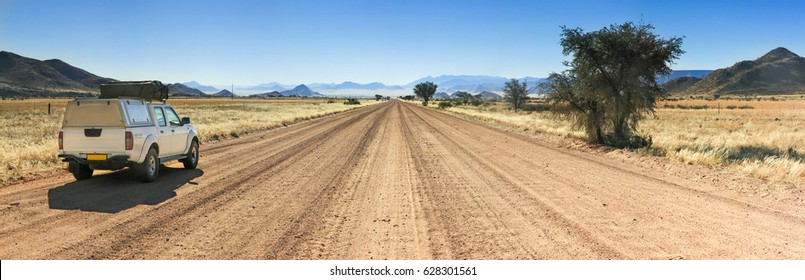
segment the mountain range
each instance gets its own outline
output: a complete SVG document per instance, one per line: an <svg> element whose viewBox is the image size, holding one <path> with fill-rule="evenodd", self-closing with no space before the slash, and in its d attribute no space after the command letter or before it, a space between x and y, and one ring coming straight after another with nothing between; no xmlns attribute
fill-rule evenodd
<svg viewBox="0 0 805 280"><path fill-rule="evenodd" d="M284 97L282 96L289 97L324 97L324 95L314 91L302 83L301 85L295 87L289 90L285 90L281 92L277 91L273 91L256 94L249 95L249 97L263 98L268 97Z"/></svg>
<svg viewBox="0 0 805 280"><path fill-rule="evenodd" d="M250 91L284 91L291 87L292 86L284 85L274 82L270 83L262 84L259 85L247 87L237 87L236 92L241 90Z"/></svg>
<svg viewBox="0 0 805 280"><path fill-rule="evenodd" d="M0 51L0 96L45 96L55 94L66 96L84 95L98 93L100 84L115 81L115 79L101 77L57 59L40 60L24 57L10 52Z"/></svg>
<svg viewBox="0 0 805 280"><path fill-rule="evenodd" d="M219 97L232 97L236 96L230 91L225 89L213 94L212 95L212 96Z"/></svg>
<svg viewBox="0 0 805 280"><path fill-rule="evenodd" d="M479 93L486 91L497 92L502 92L506 82L511 80L508 78L497 76L469 75L444 75L435 77L427 76L413 81L403 86L406 89L413 89L415 85L423 82L430 81L436 84L439 90L447 92L465 91ZM531 93L536 93L536 88L538 84L545 81L545 78L529 77L517 78L521 82L526 82Z"/></svg>
<svg viewBox="0 0 805 280"><path fill-rule="evenodd" d="M716 70L698 80L672 80L664 87L673 94L694 95L727 95L732 94L737 95L760 94L758 95L801 93L805 92L805 59L785 48L779 47L754 60L747 60L739 62L729 67Z"/></svg>
<svg viewBox="0 0 805 280"><path fill-rule="evenodd" d="M757 59L738 62L733 66L713 71L709 70L677 70L666 76L657 79L672 94L777 94L805 92L805 58L781 47L773 50ZM98 94L98 85L117 80L110 78L101 77L57 59L39 60L25 57L6 51L0 51L0 96L73 96ZM325 95L318 92L336 91L330 96L339 95L338 91L361 90L382 90L403 91L412 89L416 84L430 80L438 85L438 90L446 95L459 91L465 91L475 94L486 92L499 94L509 79L504 77L476 75L443 75L434 77L427 76L404 85L387 85L378 82L363 84L348 81L339 84L331 83L314 83L307 86L303 84L295 86L280 84L275 82L246 87L236 87L238 93L243 96L245 92L262 92L253 96L291 96L320 97ZM181 96L231 96L232 92L196 82L196 81L168 84L172 95ZM530 92L535 94L537 84L546 79L535 77L524 77L517 80L526 81Z"/></svg>
<svg viewBox="0 0 805 280"><path fill-rule="evenodd" d="M219 89L216 88L212 86L208 86L202 85L195 81L189 81L191 82L181 83L184 85L188 87L197 89L207 94L219 92Z"/></svg>
<svg viewBox="0 0 805 280"><path fill-rule="evenodd" d="M169 96L176 96L197 97L201 97L205 96L205 93L195 88L190 87L180 83L175 83L171 84L167 84L169 91Z"/></svg>
<svg viewBox="0 0 805 280"><path fill-rule="evenodd" d="M321 97L325 96L317 92L315 92L305 85L301 83L301 85L294 87L293 89L280 92L283 96L288 96L309 97Z"/></svg>
<svg viewBox="0 0 805 280"><path fill-rule="evenodd" d="M361 84L348 81L340 84L328 83L316 83L310 84L310 88L323 91L328 90L339 90L350 89L373 90L400 90L404 89L400 86L388 86L382 83L376 82L371 83L367 84Z"/></svg>
<svg viewBox="0 0 805 280"><path fill-rule="evenodd" d="M657 84L661 85L667 83L672 80L685 77L690 78L701 78L714 71L712 70L673 70L669 75L665 76L661 76L657 78Z"/></svg>
<svg viewBox="0 0 805 280"><path fill-rule="evenodd" d="M257 98L276 97L281 97L283 96L280 92L276 91L273 91L269 92L262 93L258 94L254 94L248 96L250 97Z"/></svg>

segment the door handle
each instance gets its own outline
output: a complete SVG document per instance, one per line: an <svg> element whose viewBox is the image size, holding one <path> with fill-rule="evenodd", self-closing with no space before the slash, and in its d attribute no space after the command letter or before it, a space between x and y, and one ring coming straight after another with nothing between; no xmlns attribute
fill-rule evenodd
<svg viewBox="0 0 805 280"><path fill-rule="evenodd" d="M160 133L164 133L164 131L160 131Z"/></svg>
<svg viewBox="0 0 805 280"><path fill-rule="evenodd" d="M176 131L172 129L171 132L175 132Z"/></svg>

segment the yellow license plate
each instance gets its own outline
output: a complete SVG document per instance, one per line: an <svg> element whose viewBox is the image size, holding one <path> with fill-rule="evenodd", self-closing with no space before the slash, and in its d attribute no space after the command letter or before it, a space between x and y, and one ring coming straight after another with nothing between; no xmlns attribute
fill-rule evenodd
<svg viewBox="0 0 805 280"><path fill-rule="evenodd" d="M105 160L107 159L107 155L105 154L88 154L87 156L87 160L93 160L91 161L100 160Z"/></svg>

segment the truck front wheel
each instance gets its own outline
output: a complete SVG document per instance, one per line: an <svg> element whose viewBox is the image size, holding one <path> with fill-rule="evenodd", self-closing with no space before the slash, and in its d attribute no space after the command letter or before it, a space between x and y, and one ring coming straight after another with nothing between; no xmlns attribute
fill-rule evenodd
<svg viewBox="0 0 805 280"><path fill-rule="evenodd" d="M151 147L148 152L144 161L140 163L135 166L135 173L142 181L147 182L154 182L158 176L159 170L159 160L157 150Z"/></svg>
<svg viewBox="0 0 805 280"><path fill-rule="evenodd" d="M196 169L198 163L199 155L199 146L197 141L193 140L186 158L182 160L181 160L183 164L186 169Z"/></svg>
<svg viewBox="0 0 805 280"><path fill-rule="evenodd" d="M93 171L95 171L86 164L82 164L74 162L70 162L68 168L68 170L72 173L76 180L83 180L92 177Z"/></svg>

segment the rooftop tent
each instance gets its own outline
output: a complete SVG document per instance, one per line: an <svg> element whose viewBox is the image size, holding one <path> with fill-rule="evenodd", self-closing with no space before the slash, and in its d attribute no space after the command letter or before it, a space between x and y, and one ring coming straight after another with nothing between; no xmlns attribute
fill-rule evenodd
<svg viewBox="0 0 805 280"><path fill-rule="evenodd" d="M168 99L168 87L157 81L131 81L129 82L113 82L101 85L100 88L100 98L107 98L130 97L138 98L151 101L164 101Z"/></svg>

